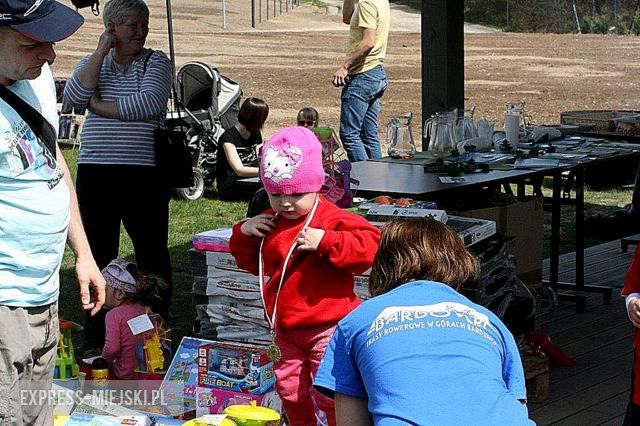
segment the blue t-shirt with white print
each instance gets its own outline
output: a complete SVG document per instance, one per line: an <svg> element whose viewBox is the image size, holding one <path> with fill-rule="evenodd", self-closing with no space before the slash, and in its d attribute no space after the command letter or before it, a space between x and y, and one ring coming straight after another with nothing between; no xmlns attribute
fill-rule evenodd
<svg viewBox="0 0 640 426"><path fill-rule="evenodd" d="M70 215L69 208L69 191L57 162L18 114L2 100L0 100L0 305L27 307L42 306L56 302L59 290L59 271L65 246ZM56 106L55 88L49 67L45 64L39 77L33 80L20 80L7 87L37 110L57 129L58 121Z"/></svg>
<svg viewBox="0 0 640 426"><path fill-rule="evenodd" d="M314 381L316 388L324 393L338 392L350 396L368 399L368 407L376 425L518 425L531 425L526 408L518 399L526 399L525 379L521 360L513 337L504 325L493 313L469 300L448 286L436 282L414 281L403 285L387 293L368 300L339 322Z"/></svg>

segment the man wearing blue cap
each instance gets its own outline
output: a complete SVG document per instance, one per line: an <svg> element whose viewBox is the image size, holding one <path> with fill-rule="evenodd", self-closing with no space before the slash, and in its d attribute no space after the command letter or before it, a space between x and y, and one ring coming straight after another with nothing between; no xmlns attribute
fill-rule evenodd
<svg viewBox="0 0 640 426"><path fill-rule="evenodd" d="M83 308L97 313L104 301L104 280L93 259L81 222L71 176L57 143L57 117L55 88L49 65L55 58L53 44L68 37L80 27L84 20L77 12L53 0L0 0L0 405L0 424L19 425L49 425L53 423L52 408L37 390L51 390L58 338L58 316L59 272L66 240L76 256L76 269Z"/></svg>

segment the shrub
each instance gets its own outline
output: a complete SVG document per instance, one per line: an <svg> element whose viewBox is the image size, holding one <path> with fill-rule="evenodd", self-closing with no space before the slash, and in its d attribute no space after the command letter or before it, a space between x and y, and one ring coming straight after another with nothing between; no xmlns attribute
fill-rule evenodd
<svg viewBox="0 0 640 426"><path fill-rule="evenodd" d="M630 33L635 34L636 36L640 35L640 9L637 9L633 17L632 23L630 29Z"/></svg>
<svg viewBox="0 0 640 426"><path fill-rule="evenodd" d="M615 28L615 33L619 35L628 35L630 32L625 22L619 22L617 26Z"/></svg>
<svg viewBox="0 0 640 426"><path fill-rule="evenodd" d="M606 34L610 31L609 30L610 26L607 18L603 16L597 16L593 23L593 33Z"/></svg>
<svg viewBox="0 0 640 426"><path fill-rule="evenodd" d="M594 20L589 16L585 16L582 21L581 24L581 30L583 34L587 34L595 32L594 31Z"/></svg>

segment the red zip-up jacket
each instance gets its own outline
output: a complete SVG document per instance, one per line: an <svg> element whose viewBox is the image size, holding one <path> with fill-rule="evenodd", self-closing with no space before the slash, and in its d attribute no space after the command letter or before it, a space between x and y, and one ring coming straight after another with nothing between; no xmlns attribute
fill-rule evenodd
<svg viewBox="0 0 640 426"><path fill-rule="evenodd" d="M362 217L339 208L322 196L309 227L321 229L325 231L317 250L312 252L294 250L286 269L285 277L278 299L276 322L279 328L289 329L298 327L334 324L359 305L360 301L353 291L354 282L353 275L365 272L372 264L380 240L380 231ZM266 236L263 249L264 274L270 278L265 287L265 301L267 313L271 318L284 261L288 251L296 239L307 217L290 220L279 217L274 230ZM261 238L245 236L241 231L242 221L234 225L230 245L230 250L239 267L254 274L258 275L258 254ZM272 209L265 212L273 215Z"/></svg>
<svg viewBox="0 0 640 426"><path fill-rule="evenodd" d="M633 259L625 277L624 283L624 287L622 291L622 296L627 296L630 294L640 292L640 245L638 245L635 250ZM632 395L633 403L639 405L640 405L640 369L637 362L634 362L633 367L634 373ZM640 359L640 328L635 328L633 341L636 360Z"/></svg>

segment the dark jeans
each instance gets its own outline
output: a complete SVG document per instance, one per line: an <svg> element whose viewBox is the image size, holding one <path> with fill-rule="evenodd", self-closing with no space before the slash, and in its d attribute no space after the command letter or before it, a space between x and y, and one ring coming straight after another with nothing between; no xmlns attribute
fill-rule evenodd
<svg viewBox="0 0 640 426"><path fill-rule="evenodd" d="M151 307L167 321L172 297L172 274L168 246L168 227L170 191L156 167L113 165L81 164L78 167L76 186L80 210L84 226L93 255L99 268L104 268L108 263L119 255L120 227L122 223L133 243L138 268L142 273L159 275L166 281L169 287L158 294L164 302ZM85 323L85 346L90 347L101 347L104 342L104 314L100 313L94 317L86 316Z"/></svg>
<svg viewBox="0 0 640 426"><path fill-rule="evenodd" d="M380 111L382 97L388 85L388 80L383 66L378 66L359 74L349 75L350 80L343 88L341 94L340 138L351 162L363 161L381 158L382 154L378 132L378 118Z"/></svg>

